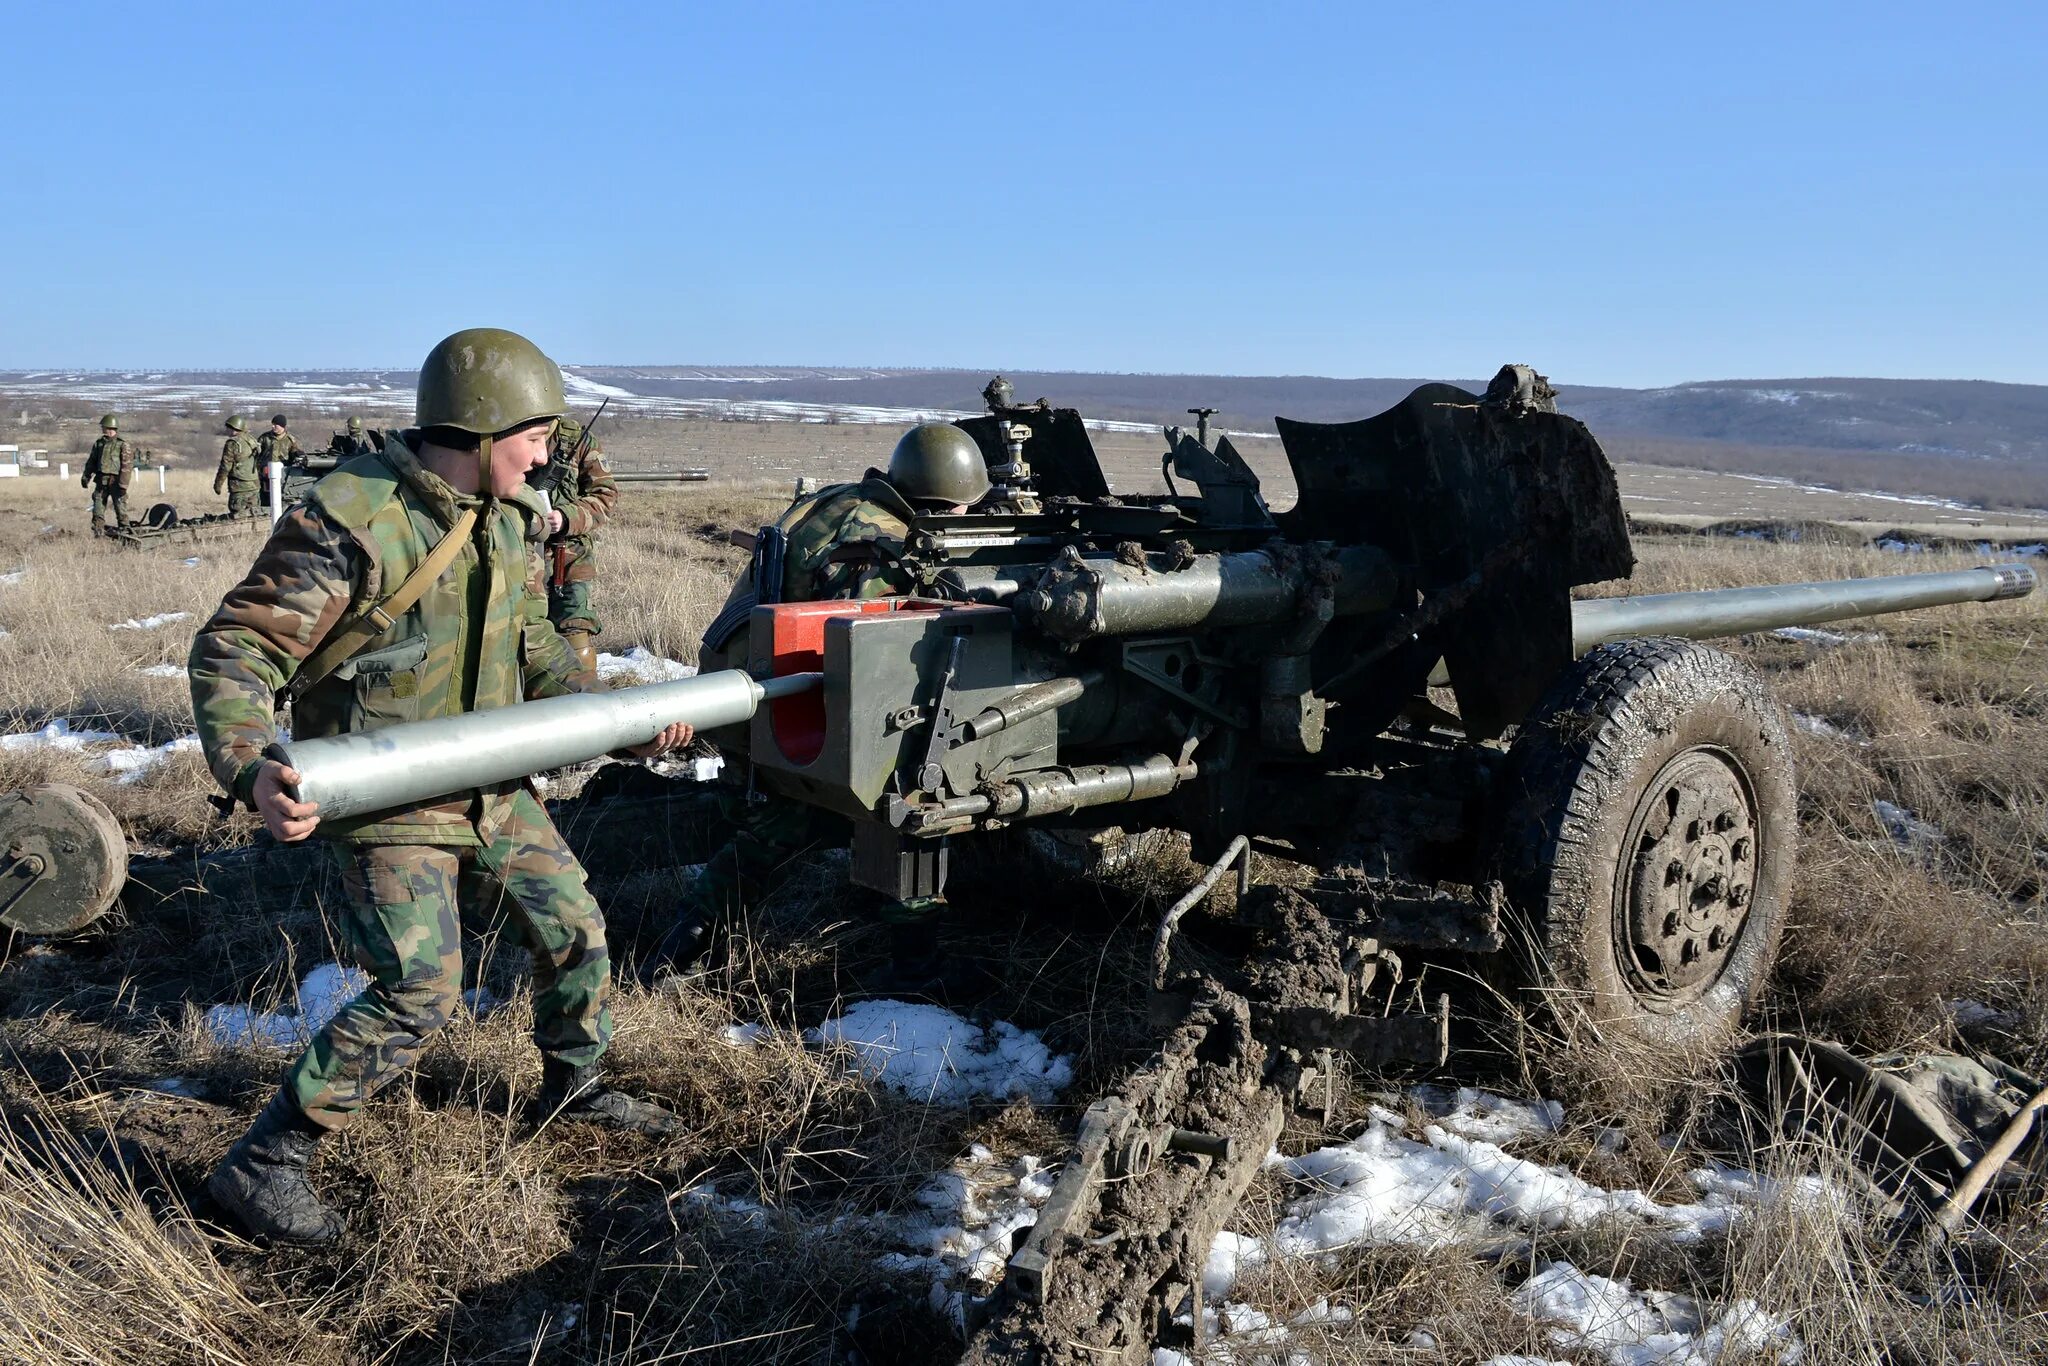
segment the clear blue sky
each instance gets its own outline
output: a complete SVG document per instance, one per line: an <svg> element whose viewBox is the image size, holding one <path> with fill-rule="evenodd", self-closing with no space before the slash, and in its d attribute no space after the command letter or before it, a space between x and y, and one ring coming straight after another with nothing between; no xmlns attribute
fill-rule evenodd
<svg viewBox="0 0 2048 1366"><path fill-rule="evenodd" d="M0 112L0 367L410 366L446 331L478 323L522 328L566 362L855 364L1353 375L1481 375L1523 359L1568 382L1639 385L1721 377L1870 375L2048 381L2048 5L1118 5L47 5L15 0L0 11L10 53Z"/></svg>

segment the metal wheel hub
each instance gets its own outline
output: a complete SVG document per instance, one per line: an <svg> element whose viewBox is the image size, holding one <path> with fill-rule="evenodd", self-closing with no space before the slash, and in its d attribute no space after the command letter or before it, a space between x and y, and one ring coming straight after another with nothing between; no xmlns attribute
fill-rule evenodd
<svg viewBox="0 0 2048 1366"><path fill-rule="evenodd" d="M1709 988L1725 970L1749 914L1757 864L1755 802L1747 782L1729 759L1714 749L1692 749L1673 758L1647 788L1631 822L1625 902L1617 906L1616 945L1620 962L1640 992L1653 997L1691 998Z"/></svg>
<svg viewBox="0 0 2048 1366"><path fill-rule="evenodd" d="M92 795L66 785L50 784L0 795L0 928L40 935L75 933L112 908L126 879L127 847L121 828L111 812Z"/></svg>

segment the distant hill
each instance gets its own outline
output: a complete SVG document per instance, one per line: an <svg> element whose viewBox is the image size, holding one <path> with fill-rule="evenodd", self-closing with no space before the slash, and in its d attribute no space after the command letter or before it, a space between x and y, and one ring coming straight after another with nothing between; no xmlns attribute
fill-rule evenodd
<svg viewBox="0 0 2048 1366"><path fill-rule="evenodd" d="M1858 488L1930 493L1998 506L2048 506L2048 387L1971 381L1819 378L1705 381L1649 390L1561 384L1561 407L1587 422L1615 458L1775 474ZM609 395L619 416L710 416L749 419L893 423L977 411L989 370L845 367L573 365L567 368L573 399L594 405ZM1428 377L1372 378L1126 374L1006 371L1023 402L1042 396L1104 424L1131 429L1186 422L1190 407L1213 406L1223 430L1271 433L1275 416L1338 422L1381 412ZM390 411L409 406L413 373L405 370L316 371L0 372L0 400L13 409L51 405L269 409ZM1451 379L1467 389L1484 388L1483 376Z"/></svg>

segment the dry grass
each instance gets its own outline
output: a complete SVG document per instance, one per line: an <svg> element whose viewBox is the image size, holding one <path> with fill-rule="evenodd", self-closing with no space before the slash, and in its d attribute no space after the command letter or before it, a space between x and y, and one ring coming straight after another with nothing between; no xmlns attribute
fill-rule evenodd
<svg viewBox="0 0 2048 1366"><path fill-rule="evenodd" d="M895 1300L849 1215L896 1208L971 1143L1053 1154L1077 1107L1141 1048L1142 926L1185 883L1185 857L1173 852L1105 887L1063 898L1000 875L961 884L982 919L953 941L1012 966L993 1008L1079 1055L1081 1078L1064 1106L939 1112L891 1098L800 1038L879 949L877 933L826 858L754 920L730 971L679 991L621 991L616 1067L627 1085L669 1101L691 1122L688 1140L655 1145L524 1122L537 1073L518 954L481 951L474 976L508 1004L443 1031L416 1073L322 1155L315 1177L352 1215L340 1250L262 1258L185 1215L207 1166L266 1097L283 1057L212 1044L197 1017L217 1001L285 1002L304 969L334 956L334 934L316 879L283 916L224 904L202 924L137 923L107 944L15 950L0 968L0 1111L0 1360L661 1362L665 1360L820 1361L845 1347L847 1315L859 1306L870 1361L943 1359L951 1335L921 1304ZM1839 728L1842 738L1798 732L1804 848L1785 957L1762 1021L1842 1038L1870 1051L1959 1043L1949 1002L1966 996L2014 1013L2010 1029L1973 1040L2034 1071L2048 1064L2048 725L2041 684L2048 603L2038 599L1854 624L1885 640L1828 649L1767 638L1737 643L1793 709ZM1570 1357L1507 1305L1507 1290L1550 1256L1714 1302L1751 1298L1795 1320L1813 1361L2027 1360L2044 1355L2039 1210L2002 1209L1953 1258L1897 1263L1878 1216L1781 1201L1731 1238L1684 1250L1615 1229L1540 1239L1489 1261L1461 1252L1362 1250L1274 1269L1243 1291L1275 1313L1331 1298L1358 1313L1342 1330L1303 1330L1295 1345L1333 1362L1470 1361L1509 1350ZM255 545L113 551L84 539L75 486L28 480L0 515L0 594L0 705L10 731L60 718L159 744L190 729L182 680L145 677L138 666L182 660L191 632ZM779 482L633 491L606 548L606 648L637 644L688 659L738 557L722 533L772 515L784 495ZM1573 1109L1580 1127L1530 1152L1603 1184L1675 1193L1708 1150L1702 1074L1662 1061L1647 1073L1690 1082L1695 1104L1674 1114L1624 1077ZM1934 568L1965 561L1815 546L1656 538L1641 542L1640 592ZM197 760L181 756L123 788L77 756L0 757L0 789L60 777L100 790L141 840L239 841L247 826L213 824ZM1908 808L1942 837L1910 852L1890 838L1873 802ZM1828 1169L1834 1154L1787 1150L1757 1156L1779 1174ZM762 1046L733 1049L718 1034L734 1018L773 1025ZM195 616L153 632L107 631L108 623L172 610ZM762 1204L759 1217L682 1194L712 1185ZM1241 1228L1274 1219L1284 1191L1263 1185ZM188 1078L207 1099L185 1100L141 1088L164 1075ZM127 1163L108 1167L94 1134L126 1143ZM1608 1123L1628 1136L1618 1151L1590 1141ZM1522 1086L1511 1062L1487 1079Z"/></svg>

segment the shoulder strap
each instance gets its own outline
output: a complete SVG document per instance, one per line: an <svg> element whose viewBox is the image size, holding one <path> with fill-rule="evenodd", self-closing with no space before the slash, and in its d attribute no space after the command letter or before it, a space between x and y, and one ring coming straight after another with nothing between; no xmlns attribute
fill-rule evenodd
<svg viewBox="0 0 2048 1366"><path fill-rule="evenodd" d="M385 631L422 597L455 559L478 517L475 509L464 509L446 534L407 578L393 591L356 616L337 626L320 648L303 663L282 691L281 699L289 703L344 664L369 641Z"/></svg>

